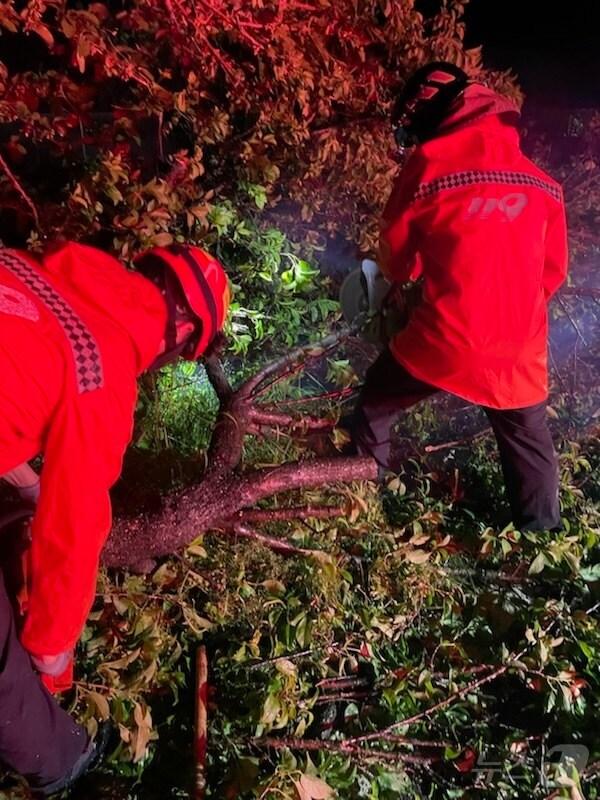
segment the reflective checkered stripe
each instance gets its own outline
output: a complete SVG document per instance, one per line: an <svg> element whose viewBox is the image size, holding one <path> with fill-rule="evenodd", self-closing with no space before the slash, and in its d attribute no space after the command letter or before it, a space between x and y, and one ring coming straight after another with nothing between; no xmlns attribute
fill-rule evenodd
<svg viewBox="0 0 600 800"><path fill-rule="evenodd" d="M103 387L103 372L100 351L95 339L89 330L76 313L56 291L49 282L15 251L0 249L0 265L8 270L34 293L59 322L66 336L72 351L76 371L78 392L82 394Z"/></svg>
<svg viewBox="0 0 600 800"><path fill-rule="evenodd" d="M441 192L457 189L472 185L491 185L526 186L540 189L548 194L557 202L562 202L562 191L558 185L527 173L507 171L489 171L469 170L445 175L428 182L421 183L412 198L413 202L430 197Z"/></svg>

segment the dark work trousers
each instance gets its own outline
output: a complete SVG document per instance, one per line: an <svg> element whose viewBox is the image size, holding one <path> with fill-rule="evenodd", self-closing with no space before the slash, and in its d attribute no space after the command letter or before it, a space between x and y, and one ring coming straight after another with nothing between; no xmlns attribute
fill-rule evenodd
<svg viewBox="0 0 600 800"><path fill-rule="evenodd" d="M560 526L558 463L546 417L546 402L529 407L507 410L484 408L493 429L498 445L507 493L515 527L522 530L535 530L552 529ZM383 468L390 468L391 429L400 412L437 393L438 389L414 377L398 363L390 351L385 350L367 372L365 383L356 408L349 422L350 434L359 453L373 456Z"/></svg>
<svg viewBox="0 0 600 800"><path fill-rule="evenodd" d="M32 668L29 656L21 645L16 634L13 610L6 592L3 574L0 569L0 762L9 769L26 777L33 786L43 786L54 783L67 776L85 751L89 740L85 730L74 722L49 694Z"/></svg>

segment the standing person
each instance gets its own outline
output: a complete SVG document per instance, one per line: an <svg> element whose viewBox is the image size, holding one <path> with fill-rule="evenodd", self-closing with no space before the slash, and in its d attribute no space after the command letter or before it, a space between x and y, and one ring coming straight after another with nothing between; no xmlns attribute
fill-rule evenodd
<svg viewBox="0 0 600 800"><path fill-rule="evenodd" d="M423 297L407 325L367 372L365 385L349 426L355 450L374 456L382 468L390 468L390 429L400 412L441 390L483 407L496 436L514 524L520 529L553 529L560 525L558 464L546 418L548 389L547 356L548 335L547 304L568 274L565 212L561 187L522 153L517 129L518 107L481 84L471 82L460 68L445 62L435 62L420 69L408 82L396 104L392 121L399 146L415 146L393 189L382 221L379 265L387 280L397 285L421 279Z"/></svg>

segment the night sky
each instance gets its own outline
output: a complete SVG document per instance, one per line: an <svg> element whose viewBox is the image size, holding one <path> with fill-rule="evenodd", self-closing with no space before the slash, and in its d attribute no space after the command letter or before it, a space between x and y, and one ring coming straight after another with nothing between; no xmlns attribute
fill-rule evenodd
<svg viewBox="0 0 600 800"><path fill-rule="evenodd" d="M517 72L521 84L529 99L537 104L567 107L589 106L600 107L600 29L596 22L600 5L597 0L472 0L466 11L468 46L483 44L485 65L496 68L512 68Z"/></svg>

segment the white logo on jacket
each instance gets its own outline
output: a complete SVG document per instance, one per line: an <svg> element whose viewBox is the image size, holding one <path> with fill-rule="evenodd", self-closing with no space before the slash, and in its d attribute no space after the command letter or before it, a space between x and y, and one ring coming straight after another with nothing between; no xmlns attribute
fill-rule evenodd
<svg viewBox="0 0 600 800"><path fill-rule="evenodd" d="M32 321L37 322L40 317L38 308L27 296L11 287L0 284L0 312Z"/></svg>
<svg viewBox="0 0 600 800"><path fill-rule="evenodd" d="M528 198L523 192L513 192L507 194L500 198L488 197L479 197L473 198L466 213L466 219L471 219L476 218L482 220L488 219L493 214L501 213L508 221L513 221L523 212L528 203Z"/></svg>

